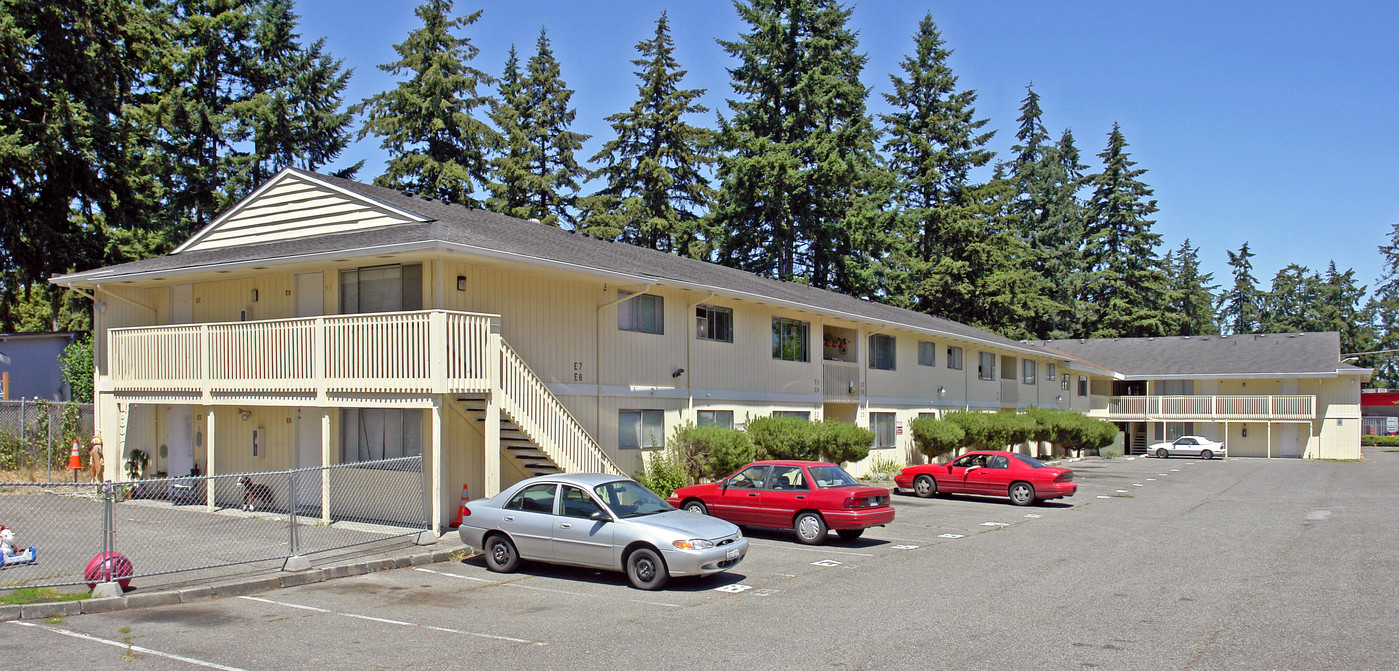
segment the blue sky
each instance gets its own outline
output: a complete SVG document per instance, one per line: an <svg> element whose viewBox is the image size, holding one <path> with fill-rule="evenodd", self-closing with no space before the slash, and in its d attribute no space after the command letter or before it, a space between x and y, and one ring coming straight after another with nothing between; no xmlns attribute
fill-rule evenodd
<svg viewBox="0 0 1399 671"><path fill-rule="evenodd" d="M1277 269L1294 262L1321 272L1332 259L1373 289L1383 269L1376 247L1387 242L1399 208L1399 2L1006 2L867 0L854 4L853 26L869 59L861 80L872 89L871 111L887 111L882 99L924 13L931 13L953 53L951 64L961 87L978 91L977 113L997 132L991 148L1006 157L1027 83L1034 82L1052 136L1069 127L1093 170L1113 123L1118 122L1160 206L1155 230L1163 236L1162 253L1189 238L1218 284L1231 285L1226 253L1249 241L1257 280L1265 290ZM546 28L578 113L574 130L593 135L579 158L590 158L612 134L603 117L628 108L635 98L635 43L651 36L660 11L667 10L678 60L689 72L685 85L705 89L710 114L693 122L708 123L733 95L726 69L734 64L714 40L734 40L746 27L728 1L532 0L457 2L457 12L484 10L481 19L463 33L482 51L473 65L497 76L513 43L524 61L533 52L540 28ZM354 69L346 102L355 102L395 84L377 65L397 60L393 46L419 25L411 0L300 0L300 31L306 41L324 36L329 51ZM351 147L331 169L367 160L358 177L365 182L381 172L384 155L371 136Z"/></svg>

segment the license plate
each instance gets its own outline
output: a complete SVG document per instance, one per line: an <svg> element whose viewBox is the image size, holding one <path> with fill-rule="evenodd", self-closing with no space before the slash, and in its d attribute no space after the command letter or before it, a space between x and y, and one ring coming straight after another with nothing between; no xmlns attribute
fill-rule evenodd
<svg viewBox="0 0 1399 671"><path fill-rule="evenodd" d="M726 560L731 560L739 558L739 550L735 548L736 549L729 549L726 554Z"/></svg>

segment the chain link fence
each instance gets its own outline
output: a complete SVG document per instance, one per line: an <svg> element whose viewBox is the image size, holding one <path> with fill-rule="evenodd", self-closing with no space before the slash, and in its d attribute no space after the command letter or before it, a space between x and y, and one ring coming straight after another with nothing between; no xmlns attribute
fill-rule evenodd
<svg viewBox="0 0 1399 671"><path fill-rule="evenodd" d="M79 441L81 457L86 460L88 443L95 432L93 405L37 399L0 400L0 472L17 474L24 473L30 480L59 481L70 476L65 469L71 452L71 443L75 440Z"/></svg>
<svg viewBox="0 0 1399 671"><path fill-rule="evenodd" d="M0 589L67 586L94 582L87 572L89 562L104 552L117 552L129 560L131 569L113 579L138 578L309 555L421 533L431 528L422 456L285 471L151 479L105 483L61 484L21 483L0 484L0 523L13 530L13 553L0 570Z"/></svg>

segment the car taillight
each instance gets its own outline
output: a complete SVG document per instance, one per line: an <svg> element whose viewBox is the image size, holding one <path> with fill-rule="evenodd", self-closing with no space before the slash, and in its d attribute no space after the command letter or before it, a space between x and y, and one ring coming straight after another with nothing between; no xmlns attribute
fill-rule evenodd
<svg viewBox="0 0 1399 671"><path fill-rule="evenodd" d="M470 509L465 505L461 505L460 508L461 515L463 518L471 515Z"/></svg>
<svg viewBox="0 0 1399 671"><path fill-rule="evenodd" d="M843 507L848 508L855 508L862 507L862 499L859 497L847 497L843 503Z"/></svg>
<svg viewBox="0 0 1399 671"><path fill-rule="evenodd" d="M1066 471L1055 478L1055 481L1064 482L1073 481L1073 475L1072 471Z"/></svg>

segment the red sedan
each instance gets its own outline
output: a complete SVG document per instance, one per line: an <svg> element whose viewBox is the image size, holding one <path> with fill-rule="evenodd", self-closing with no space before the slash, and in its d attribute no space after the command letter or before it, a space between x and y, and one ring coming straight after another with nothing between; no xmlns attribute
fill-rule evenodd
<svg viewBox="0 0 1399 671"><path fill-rule="evenodd" d="M688 511L714 516L739 525L775 528L792 528L801 543L819 544L825 541L828 529L834 529L843 540L857 539L866 528L885 525L895 519L888 489L862 485L836 464L811 461L759 461L744 467L734 474L718 482L684 487L676 490L667 502Z"/></svg>
<svg viewBox="0 0 1399 671"><path fill-rule="evenodd" d="M911 491L919 497L930 497L940 493L958 493L1000 496L1008 496L1013 504L1024 506L1042 500L1073 496L1077 488L1071 469L1052 467L1032 458L1011 452L989 451L975 451L966 454L947 464L928 464L904 468L894 479L899 491Z"/></svg>

